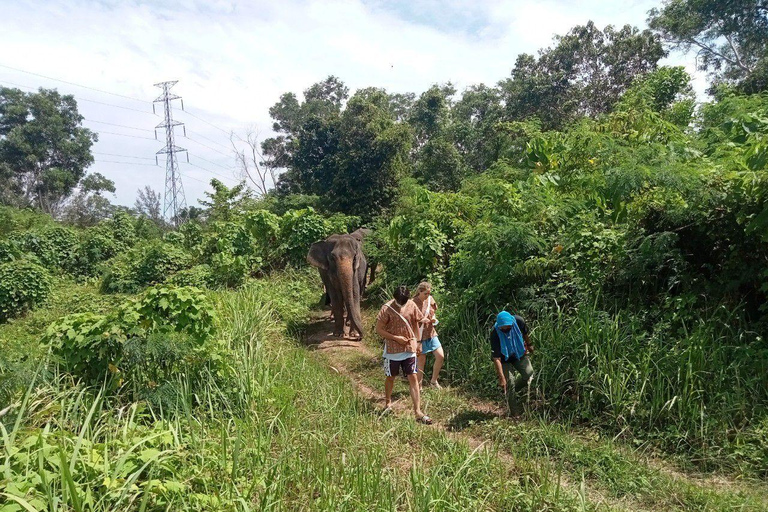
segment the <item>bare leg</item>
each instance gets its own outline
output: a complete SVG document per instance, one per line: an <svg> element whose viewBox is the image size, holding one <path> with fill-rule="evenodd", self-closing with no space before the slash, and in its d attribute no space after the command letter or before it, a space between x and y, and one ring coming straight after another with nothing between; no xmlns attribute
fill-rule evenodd
<svg viewBox="0 0 768 512"><path fill-rule="evenodd" d="M387 376L385 379L385 407L391 407L391 400L393 388L395 380L395 376Z"/></svg>
<svg viewBox="0 0 768 512"><path fill-rule="evenodd" d="M431 382L433 385L438 383L438 377L440 372L442 368L445 357L444 352L442 346L433 351L435 358L433 367L433 371L431 379Z"/></svg>
<svg viewBox="0 0 768 512"><path fill-rule="evenodd" d="M415 417L418 419L424 416L420 408L420 392L417 378L417 374L409 374L408 377L410 392L411 397L413 402L414 410Z"/></svg>
<svg viewBox="0 0 768 512"><path fill-rule="evenodd" d="M417 356L417 364L418 372L417 370L419 390L422 388L422 383L424 374L424 370L426 362L426 354L423 353Z"/></svg>

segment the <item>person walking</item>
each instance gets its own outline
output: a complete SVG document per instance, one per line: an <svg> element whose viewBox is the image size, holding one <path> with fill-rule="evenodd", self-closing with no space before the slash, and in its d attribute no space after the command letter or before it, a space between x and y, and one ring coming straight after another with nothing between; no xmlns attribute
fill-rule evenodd
<svg viewBox="0 0 768 512"><path fill-rule="evenodd" d="M530 342L529 333L529 328L522 317L503 311L498 314L493 330L490 334L492 357L497 375L499 384L506 396L509 416L519 416L522 412L517 395L526 388L533 374L533 369L528 356L533 353L533 348ZM516 371L520 375L515 375Z"/></svg>
<svg viewBox="0 0 768 512"><path fill-rule="evenodd" d="M422 313L426 322L420 324L419 335L419 345L417 349L418 378L419 388L422 389L422 383L426 364L427 354L433 353L434 360L430 385L438 389L441 389L438 379L445 357L444 351L441 344L436 331L435 326L438 322L436 316L437 305L431 294L432 290L432 285L425 281L418 284L417 293L413 300L416 306Z"/></svg>
<svg viewBox="0 0 768 512"><path fill-rule="evenodd" d="M416 335L424 318L421 312L410 298L410 292L406 286L399 286L394 293L394 298L382 306L377 318L376 331L385 341L383 356L384 357L386 410L391 410L391 400L395 377L402 371L407 377L416 421L426 424L432 424L432 419L421 411L420 391L417 379L417 363L416 359L417 341Z"/></svg>

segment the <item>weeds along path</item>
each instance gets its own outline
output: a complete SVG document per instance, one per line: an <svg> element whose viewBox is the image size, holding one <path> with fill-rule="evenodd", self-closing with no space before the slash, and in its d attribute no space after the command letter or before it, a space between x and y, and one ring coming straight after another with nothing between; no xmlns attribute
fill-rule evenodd
<svg viewBox="0 0 768 512"><path fill-rule="evenodd" d="M512 475L545 474L589 506L606 509L643 510L768 510L768 487L759 483L745 483L722 477L686 473L665 460L647 458L627 446L571 429L567 425L537 420L512 421L503 417L503 410L499 404L482 400L461 388L447 388L440 390L425 388L422 398L422 409L436 421L433 429L444 432L448 438L465 442L474 449L488 452L506 466ZM380 348L373 330L376 311L366 310L364 314L367 335L364 343L333 337L328 312L316 311L303 336L303 342L307 349L332 370L349 378L358 394L381 411L384 406L383 383ZM397 381L393 397L393 408L398 416L412 421L411 403L406 382Z"/></svg>

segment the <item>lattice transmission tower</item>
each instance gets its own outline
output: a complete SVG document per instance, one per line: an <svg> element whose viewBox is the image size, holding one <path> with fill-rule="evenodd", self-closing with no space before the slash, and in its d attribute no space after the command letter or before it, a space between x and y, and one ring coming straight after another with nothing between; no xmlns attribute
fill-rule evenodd
<svg viewBox="0 0 768 512"><path fill-rule="evenodd" d="M157 125L156 128L165 128L166 145L155 154L157 155L166 154L166 172L163 216L171 221L177 227L185 221L187 216L186 202L176 153L188 151L175 145L174 128L181 125L186 137L186 130L183 123L173 120L171 104L173 100L180 99L183 111L183 101L180 96L171 93L170 89L179 81L166 81L154 85L162 89L163 93L153 102L153 113L155 103L162 103L164 111L164 121ZM157 129L154 135L157 139ZM188 152L186 161L189 161Z"/></svg>

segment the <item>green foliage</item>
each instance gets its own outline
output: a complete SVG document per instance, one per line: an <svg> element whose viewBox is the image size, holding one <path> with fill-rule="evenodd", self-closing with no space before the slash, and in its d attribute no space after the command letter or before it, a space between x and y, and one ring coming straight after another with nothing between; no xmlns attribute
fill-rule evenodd
<svg viewBox="0 0 768 512"><path fill-rule="evenodd" d="M285 253L287 263L294 265L303 265L306 260L307 253L311 244L317 241L325 239L330 233L329 227L324 218L312 209L306 209L295 211L289 211L282 217L280 225L280 236L282 244L281 250Z"/></svg>
<svg viewBox="0 0 768 512"><path fill-rule="evenodd" d="M699 69L709 70L716 83L740 84L747 92L760 92L767 84L758 77L764 70L768 48L765 35L768 30L768 16L764 2L760 0L741 0L725 3L714 0L667 0L661 9L652 9L649 14L649 26L677 48L687 51L694 49L697 53Z"/></svg>
<svg viewBox="0 0 768 512"><path fill-rule="evenodd" d="M33 262L23 259L17 259L0 264L0 322L4 322L11 318L22 314L45 301L50 293L52 282L51 276L45 268Z"/></svg>
<svg viewBox="0 0 768 512"><path fill-rule="evenodd" d="M85 169L94 161L89 149L98 138L95 133L81 126L83 118L79 113L75 99L70 95L61 95L55 90L41 89L37 92L25 93L18 89L0 87L0 201L5 204L11 204L23 207L33 206L51 214L72 191L85 174Z"/></svg>
<svg viewBox="0 0 768 512"><path fill-rule="evenodd" d="M151 340L172 336L176 333L186 335L182 339L188 346L201 347L214 331L215 314L205 295L198 288L188 287L157 286L149 289L138 298L129 300L109 314L81 313L64 317L50 325L42 341L51 346L53 353L69 373L91 385L97 385L107 379L114 386L120 386L125 379L131 380L138 373L152 372L152 364L158 362L149 358L141 358L135 354ZM124 358L127 343L131 346L134 358L126 362ZM165 379L172 379L176 371L170 371L163 375Z"/></svg>
<svg viewBox="0 0 768 512"><path fill-rule="evenodd" d="M200 264L187 269L180 270L174 274L168 279L167 283L177 286L191 286L199 288L206 288L215 286L216 282L213 276L210 265L204 264Z"/></svg>
<svg viewBox="0 0 768 512"><path fill-rule="evenodd" d="M69 267L75 255L79 239L78 233L71 229L59 226L51 226L38 231L26 232L21 240L21 247L26 251L35 255L44 266L52 271L59 270Z"/></svg>
<svg viewBox="0 0 768 512"><path fill-rule="evenodd" d="M110 293L120 292L125 293L134 292L148 285L163 282L176 272L191 265L191 257L181 247L158 240L139 245L112 259L107 266L102 282L102 291Z"/></svg>

